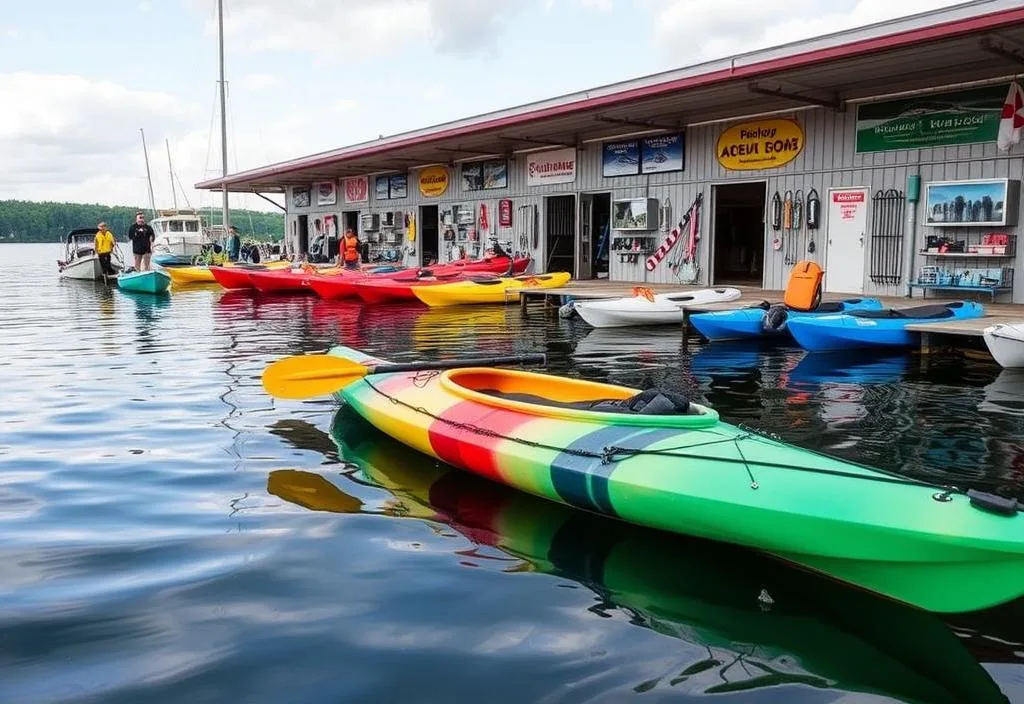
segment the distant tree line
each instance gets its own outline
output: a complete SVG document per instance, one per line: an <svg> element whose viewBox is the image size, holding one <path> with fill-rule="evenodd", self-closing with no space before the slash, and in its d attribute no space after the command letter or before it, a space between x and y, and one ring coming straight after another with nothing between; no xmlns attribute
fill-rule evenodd
<svg viewBox="0 0 1024 704"><path fill-rule="evenodd" d="M148 219L152 219L152 210L140 207L61 202L41 202L17 200L0 200L0 242L58 242L72 229L94 227L99 221L105 221L110 229L120 238L134 221L136 212L142 211ZM230 223L236 226L243 238L252 238L264 241L283 239L284 221L283 213L231 209L230 214ZM205 209L201 211L208 225L220 225L222 212L216 207L212 212Z"/></svg>

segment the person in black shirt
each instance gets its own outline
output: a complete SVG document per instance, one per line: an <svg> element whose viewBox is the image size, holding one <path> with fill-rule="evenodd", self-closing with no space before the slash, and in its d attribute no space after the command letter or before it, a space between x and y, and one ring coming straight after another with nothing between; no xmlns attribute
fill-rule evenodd
<svg viewBox="0 0 1024 704"><path fill-rule="evenodd" d="M133 257L136 271L146 271L150 269L150 259L152 252L152 245L155 240L155 233L151 226L146 223L144 213L136 213L136 222L128 230L127 235L132 244Z"/></svg>

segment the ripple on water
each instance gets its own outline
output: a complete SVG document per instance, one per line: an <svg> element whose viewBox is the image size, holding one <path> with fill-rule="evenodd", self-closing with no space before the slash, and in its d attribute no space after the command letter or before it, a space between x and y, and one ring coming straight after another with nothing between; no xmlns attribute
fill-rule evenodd
<svg viewBox="0 0 1024 704"><path fill-rule="evenodd" d="M367 307L358 303L175 286L167 298L148 298L89 283L57 281L52 267L61 247L6 245L0 267L18 267L19 276L0 276L0 323L6 335L0 366L0 566L0 702L73 704L368 701L609 702L641 697L645 700L798 701L809 704L892 694L890 701L936 701L927 679L977 683L973 660L932 663L928 656L949 642L933 638L913 649L932 669L904 663L892 637L861 643L856 626L890 621L880 616L835 623L813 607L815 595L790 599L774 590L782 613L760 613L754 600L765 582L761 571L729 577L735 563L694 560L682 547L644 561L616 565L611 556L645 555L647 539L614 549L625 538L618 524L592 529L486 492L457 491L431 483L433 463L423 458L390 462L394 478L356 473L329 434L337 407L330 399L287 401L269 398L259 382L265 365L277 358L346 344L395 361L512 352L547 352L550 371L631 386L664 386L716 407L725 419L761 427L795 443L906 472L927 472L1019 487L1024 467L1024 380L988 364L904 356L850 360L806 355L791 345L707 345L674 329L594 330L580 320L523 316L517 306L431 309L415 304ZM1012 606L971 631L986 644L977 654L1008 692L1021 675L1019 606ZM294 468L308 481L286 498L269 490L271 472ZM646 572L660 564L680 582L664 588ZM944 701L995 702L986 689ZM370 457L387 460L391 454L370 442ZM845 591L837 613L856 610Z"/></svg>

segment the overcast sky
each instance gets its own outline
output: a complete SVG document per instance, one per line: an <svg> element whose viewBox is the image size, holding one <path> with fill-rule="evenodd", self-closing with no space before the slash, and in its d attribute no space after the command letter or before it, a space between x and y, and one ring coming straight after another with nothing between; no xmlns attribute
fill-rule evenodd
<svg viewBox="0 0 1024 704"><path fill-rule="evenodd" d="M783 12L781 0L401 0L225 0L229 167L232 172L377 137L697 62L957 3L938 0L787 0ZM217 105L216 0L47 0L43 2L0 0L0 165L0 199L61 200L135 205L148 203L140 128L145 129L157 207L170 207L172 200L165 140L169 140L175 171L193 207L219 203L219 193L195 192L193 183L220 174L219 121L215 120ZM273 208L255 196L232 196L231 207Z"/></svg>

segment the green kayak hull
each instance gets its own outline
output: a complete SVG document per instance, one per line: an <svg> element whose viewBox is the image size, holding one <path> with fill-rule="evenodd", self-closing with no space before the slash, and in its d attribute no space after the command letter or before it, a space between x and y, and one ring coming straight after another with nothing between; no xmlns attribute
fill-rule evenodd
<svg viewBox="0 0 1024 704"><path fill-rule="evenodd" d="M338 396L370 423L408 446L452 465L543 498L643 526L763 550L794 563L928 610L953 613L987 608L1024 595L1024 516L980 509L964 493L914 481L803 449L721 421L713 410L701 408L688 415L643 415L540 406L514 399L561 393L567 398L597 398L603 393L628 397L637 390L514 370L464 370L372 374L343 388ZM330 353L360 362L377 361L354 349L336 346ZM500 398L483 387L501 388Z"/></svg>
<svg viewBox="0 0 1024 704"><path fill-rule="evenodd" d="M330 454L355 467L333 482L318 473L287 469L270 472L267 489L274 495L313 510L384 515L446 525L458 532L435 533L454 541L450 551L466 560L466 542L499 550L515 560L486 561L515 580L533 572L573 580L594 591L594 618L621 612L631 624L701 648L679 648L687 656L660 675L635 684L638 691L716 694L781 687L835 689L894 697L906 702L987 704L1008 701L998 686L943 620L934 615L787 565L746 549L644 529L546 501L444 465L435 468L427 459L372 427L348 406L340 408L328 437L300 420L272 430L300 448Z"/></svg>

